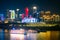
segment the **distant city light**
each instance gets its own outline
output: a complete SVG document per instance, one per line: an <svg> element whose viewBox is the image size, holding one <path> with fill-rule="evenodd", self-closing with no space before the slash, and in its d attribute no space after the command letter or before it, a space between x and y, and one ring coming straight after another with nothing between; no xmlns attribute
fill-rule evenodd
<svg viewBox="0 0 60 40"><path fill-rule="evenodd" d="M8 32L7 28L6 30L5 28L5 32Z"/></svg>
<svg viewBox="0 0 60 40"><path fill-rule="evenodd" d="M22 23L33 23L37 22L37 19L35 18L24 18L22 21Z"/></svg>
<svg viewBox="0 0 60 40"><path fill-rule="evenodd" d="M15 28L11 28L14 30L15 30Z"/></svg>
<svg viewBox="0 0 60 40"><path fill-rule="evenodd" d="M12 10L9 10L10 13Z"/></svg>
<svg viewBox="0 0 60 40"><path fill-rule="evenodd" d="M25 16L28 17L29 11L28 7L26 7L25 10Z"/></svg>
<svg viewBox="0 0 60 40"><path fill-rule="evenodd" d="M4 21L4 14L0 14L0 20L3 21Z"/></svg>
<svg viewBox="0 0 60 40"><path fill-rule="evenodd" d="M37 9L36 5L35 7L34 5L33 9Z"/></svg>
<svg viewBox="0 0 60 40"><path fill-rule="evenodd" d="M9 10L11 14L11 19L15 19L15 10Z"/></svg>
<svg viewBox="0 0 60 40"><path fill-rule="evenodd" d="M23 30L21 27L20 30Z"/></svg>
<svg viewBox="0 0 60 40"><path fill-rule="evenodd" d="M19 11L21 9L16 9L16 11Z"/></svg>

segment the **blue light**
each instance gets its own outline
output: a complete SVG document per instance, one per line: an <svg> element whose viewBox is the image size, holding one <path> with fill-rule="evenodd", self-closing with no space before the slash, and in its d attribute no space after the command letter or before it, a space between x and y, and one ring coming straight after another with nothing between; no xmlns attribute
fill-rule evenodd
<svg viewBox="0 0 60 40"><path fill-rule="evenodd" d="M23 24L24 22L27 23L33 23L37 22L37 19L35 18L24 18L22 21Z"/></svg>
<svg viewBox="0 0 60 40"><path fill-rule="evenodd" d="M0 14L0 20L4 21L4 14Z"/></svg>
<svg viewBox="0 0 60 40"><path fill-rule="evenodd" d="M14 30L15 30L15 28L11 28Z"/></svg>
<svg viewBox="0 0 60 40"><path fill-rule="evenodd" d="M4 40L4 30L2 29L0 29L0 40Z"/></svg>

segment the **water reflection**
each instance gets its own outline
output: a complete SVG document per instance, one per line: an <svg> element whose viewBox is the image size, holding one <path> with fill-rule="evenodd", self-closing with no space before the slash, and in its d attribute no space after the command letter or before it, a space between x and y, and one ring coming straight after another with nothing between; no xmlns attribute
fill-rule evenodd
<svg viewBox="0 0 60 40"><path fill-rule="evenodd" d="M49 31L37 33L36 31L32 30L23 30L25 29L21 30L23 29L19 30L6 30L0 29L0 40L59 40L60 36L60 31Z"/></svg>
<svg viewBox="0 0 60 40"><path fill-rule="evenodd" d="M26 30L22 29L16 30L6 30L0 29L0 40L36 40L36 35L37 33L33 30Z"/></svg>
<svg viewBox="0 0 60 40"><path fill-rule="evenodd" d="M4 31L0 29L0 40L4 40Z"/></svg>
<svg viewBox="0 0 60 40"><path fill-rule="evenodd" d="M21 30L11 30L10 33L10 40L36 40L36 34L38 33L34 33L33 30L29 30L27 31L23 29Z"/></svg>

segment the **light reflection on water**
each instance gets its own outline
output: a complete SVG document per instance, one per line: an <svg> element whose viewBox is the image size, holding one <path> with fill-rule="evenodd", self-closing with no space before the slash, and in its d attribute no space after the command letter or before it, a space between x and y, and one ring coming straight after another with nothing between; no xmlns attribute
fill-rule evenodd
<svg viewBox="0 0 60 40"><path fill-rule="evenodd" d="M26 32L27 31L23 32L19 30L11 30L13 31L9 30L10 31L0 29L0 40L37 40L35 39L40 40L60 40L60 31L49 31L37 33L34 32L33 34L32 30L29 30Z"/></svg>
<svg viewBox="0 0 60 40"><path fill-rule="evenodd" d="M36 40L36 33L29 32L25 33L25 31L17 30L14 31L13 29L12 31L14 32L11 32L11 29L9 32L5 32L4 30L0 30L0 40Z"/></svg>
<svg viewBox="0 0 60 40"><path fill-rule="evenodd" d="M2 30L0 30L0 40L4 40L4 31Z"/></svg>

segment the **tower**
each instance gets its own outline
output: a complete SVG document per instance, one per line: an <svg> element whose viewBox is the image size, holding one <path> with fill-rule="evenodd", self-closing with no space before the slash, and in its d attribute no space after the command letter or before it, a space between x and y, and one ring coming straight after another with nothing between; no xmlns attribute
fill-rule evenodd
<svg viewBox="0 0 60 40"><path fill-rule="evenodd" d="M29 14L29 10L27 6L25 9L25 15L27 18Z"/></svg>

